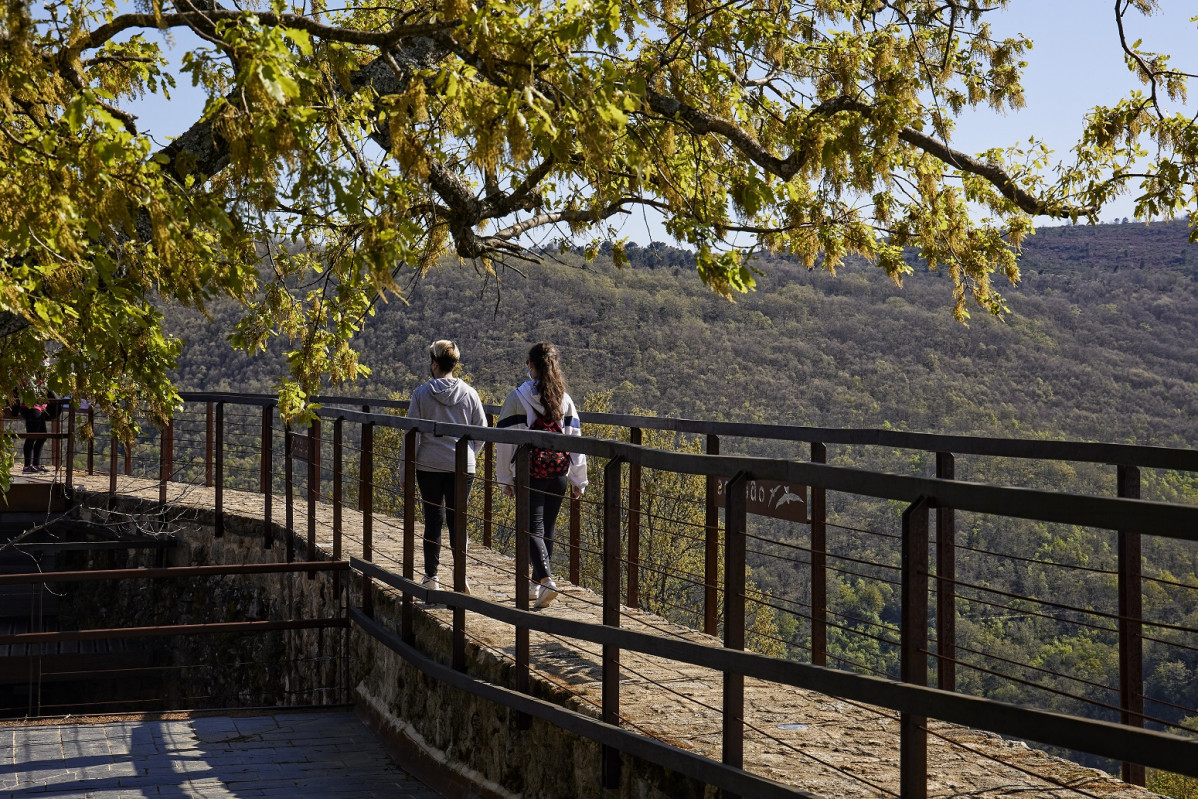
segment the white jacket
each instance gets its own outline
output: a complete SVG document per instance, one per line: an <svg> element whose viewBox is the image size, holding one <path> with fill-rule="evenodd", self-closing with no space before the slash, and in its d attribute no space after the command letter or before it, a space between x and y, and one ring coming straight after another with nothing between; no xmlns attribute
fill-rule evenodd
<svg viewBox="0 0 1198 799"><path fill-rule="evenodd" d="M535 387L535 381L529 380L510 392L504 402L497 427L501 429L523 430L529 428L538 415L543 415L545 410ZM517 446L513 444L496 443L496 459L497 481L504 486L514 486L514 459ZM564 394L561 403L562 417L559 421L565 435L581 436L581 426L574 403L568 394ZM588 482L586 456L581 453L569 453L570 464L567 476L570 483L584 492Z"/></svg>

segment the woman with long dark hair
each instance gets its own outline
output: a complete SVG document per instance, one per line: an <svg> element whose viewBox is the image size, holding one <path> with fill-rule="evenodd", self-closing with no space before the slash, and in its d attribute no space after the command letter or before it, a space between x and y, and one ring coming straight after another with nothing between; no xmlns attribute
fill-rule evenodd
<svg viewBox="0 0 1198 799"><path fill-rule="evenodd" d="M588 483L585 455L534 448L530 455L528 503L530 530L531 588L534 593L534 607L544 608L560 594L551 572L551 560L557 517L569 486L575 499L581 497ZM526 365L529 379L508 394L500 414L499 428L527 429L581 436L581 426L573 401L567 392L566 382L560 366L558 350L554 345L543 341L530 349ZM515 445L499 443L496 448L498 480L507 496L514 496Z"/></svg>

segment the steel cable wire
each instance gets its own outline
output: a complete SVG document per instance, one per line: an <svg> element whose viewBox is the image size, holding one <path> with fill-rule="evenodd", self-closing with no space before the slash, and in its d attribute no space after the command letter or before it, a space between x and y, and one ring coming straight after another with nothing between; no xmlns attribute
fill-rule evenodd
<svg viewBox="0 0 1198 799"><path fill-rule="evenodd" d="M880 531L857 528L836 523L827 520L824 525L828 528L860 533L866 535L874 536L899 541L903 537L899 534L885 533Z"/></svg>
<svg viewBox="0 0 1198 799"><path fill-rule="evenodd" d="M744 727L757 733L766 739L793 751L797 754L810 759L836 773L861 783L890 796L899 796L860 776L846 771L790 743L771 734L751 723L746 719L741 719ZM649 677L622 661L620 665L620 670L638 677L646 684L662 690L671 695L722 716L722 709L681 693L670 686ZM580 644L572 644L578 649L593 657L602 657L602 651L597 653ZM552 634L545 634L567 646L571 646L564 637ZM567 639L573 641L578 639Z"/></svg>
<svg viewBox="0 0 1198 799"><path fill-rule="evenodd" d="M958 665L1005 680L1015 682L1025 686L1068 698L1086 705L1112 711L1118 713L1122 712L1122 708L1114 705L1071 693L1065 690L1041 684L1013 675L1002 673L968 661L959 659L953 661ZM930 656L935 653L927 652Z"/></svg>
<svg viewBox="0 0 1198 799"><path fill-rule="evenodd" d="M1144 576L1141 578L1145 581L1168 585L1195 591L1198 591L1198 585L1180 582L1172 580L1168 580L1158 577Z"/></svg>
<svg viewBox="0 0 1198 799"><path fill-rule="evenodd" d="M1163 699L1153 697L1143 693L1142 697L1146 702L1150 702L1177 710L1189 715L1193 715L1198 713L1198 709L1182 706ZM1190 732L1194 732L1194 728L1181 725L1175 725Z"/></svg>
<svg viewBox="0 0 1198 799"><path fill-rule="evenodd" d="M1117 613L1087 609L1015 594L997 589L938 576L933 579L962 587L992 593L1012 599L1030 602L1084 615L1118 621L1132 621L1148 626L1185 633L1198 633L1198 629L1162 622L1124 616ZM1094 627L1109 632L1117 632L1117 628ZM974 598L960 597L969 601L981 601ZM1000 606L1011 610L1015 609L1007 606ZM1071 620L1057 619L1064 622ZM1046 618L1058 618L1049 616ZM1079 624L1083 622L1071 622Z"/></svg>
<svg viewBox="0 0 1198 799"><path fill-rule="evenodd" d="M874 575L865 574L847 569L839 568L832 566L825 566L826 571L830 573L852 576L897 587L901 587L901 582L884 578Z"/></svg>
<svg viewBox="0 0 1198 799"><path fill-rule="evenodd" d="M958 551L964 551L991 556L997 559L1021 562L1047 566L1052 566L1071 571L1082 571L1105 575L1118 575L1117 570L1102 569L1071 564L1056 563L1039 559L975 548L960 544L953 544Z"/></svg>
<svg viewBox="0 0 1198 799"><path fill-rule="evenodd" d="M1085 616L1092 616L1103 619L1114 620L1120 620L1118 614L1112 614L1104 611L1092 610L1036 598L1025 596L1002 590L937 575L933 578L939 582L952 584L956 587L980 591L993 594L1014 600L1023 601ZM1110 632L1117 632L1115 628L1098 628ZM973 598L960 597L972 601L979 601Z"/></svg>
<svg viewBox="0 0 1198 799"><path fill-rule="evenodd" d="M952 739L932 729L931 725L924 725L926 732L950 745L981 756L986 759L1007 767L1019 772L1024 775L1056 787L1076 792L1091 799L1102 799L1104 798L1067 784L1054 781L1011 762L1005 761L980 749L976 749L966 744ZM837 699L844 703L873 714L879 718L895 722L899 719L892 713L880 711L878 708L849 699Z"/></svg>
<svg viewBox="0 0 1198 799"><path fill-rule="evenodd" d="M1198 652L1198 646L1193 646L1145 635L1140 635L1141 639L1157 643L1162 645L1194 652Z"/></svg>
<svg viewBox="0 0 1198 799"><path fill-rule="evenodd" d="M896 680L897 676L875 668L849 659L835 654L830 649L826 654L827 658L836 662L848 665L859 670L892 680ZM849 701L839 698L838 696L838 701Z"/></svg>
<svg viewBox="0 0 1198 799"><path fill-rule="evenodd" d="M1009 616L1029 616L1096 630L1101 632L1114 633L1118 632L1116 628L1105 627L1081 620L1065 618L1031 610L1018 609L1011 606L989 601L976 597L958 595L959 600L1007 611ZM976 619L984 622L987 618ZM1008 618L1006 617L987 617L991 618ZM1022 597L1015 597L1022 600Z"/></svg>
<svg viewBox="0 0 1198 799"><path fill-rule="evenodd" d="M1027 669L1047 675L1081 683L1096 688L1110 692L1116 693L1120 691L1119 687L1104 684L1031 664L1002 657L998 655L979 651L954 642L954 649L959 652L964 652L984 658L999 661L1014 666ZM961 662L954 658L950 658L936 653L932 653L938 660L952 663Z"/></svg>

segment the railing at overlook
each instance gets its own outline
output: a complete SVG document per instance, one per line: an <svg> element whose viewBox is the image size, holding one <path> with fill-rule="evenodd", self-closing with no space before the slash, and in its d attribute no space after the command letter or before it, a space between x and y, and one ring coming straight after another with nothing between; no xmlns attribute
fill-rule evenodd
<svg viewBox="0 0 1198 799"><path fill-rule="evenodd" d="M584 426L613 425L627 428L629 443L571 438L568 445L605 464L604 479L581 501L571 502L567 556L570 581L578 583L584 556L603 553L600 583L606 632L565 629L544 614L528 615L528 583L516 578L517 610L506 614L517 630L517 689L528 689L528 629L547 629L605 645L604 721L619 725L619 649L649 651L725 669L724 771L716 775L729 787L754 791L762 787L737 773L743 741L743 678L755 675L889 708L903 713L903 796L919 796L927 777L921 754L926 744L926 716L1124 760L1124 778L1143 784L1143 765L1195 775L1195 743L1136 729L1154 718L1144 710L1142 653L1145 621L1140 610L1141 532L1193 541L1198 537L1198 508L1137 500L1139 468L1198 470L1198 453L1188 450L1062 442L1008 441L876 431L849 431L677 420L604 414L582 414ZM1101 614L1117 628L1120 658L1119 724L1065 718L925 689L931 656L941 690L955 689L957 587L979 589L958 582L955 569L957 512L1072 524L1114 531L1119 555L1117 613ZM136 461L156 465L164 502L166 483L188 469L216 490L218 534L225 488L245 487L265 494L264 536L270 535L277 476L282 472L286 528L291 526L294 455L301 454L308 503L326 500L333 504L333 559L343 557L338 521L348 475L357 471L356 499L365 524L357 568L406 592L401 640L411 642L412 597L424 595L413 580L415 492L402 494L404 551L400 575L390 575L371 562L375 495L391 488L376 479L375 436L379 430L473 437L489 442L480 464L482 513L472 520L483 543L490 546L496 527L492 445L500 441L554 445L548 434L471 428L406 419L377 411L402 409L407 403L324 397L319 423L301 435L279 435L273 398L189 393L184 400L203 409L158 436L157 458ZM842 629L826 601L829 566L827 492L903 502L900 533L902 617L897 628L903 685L821 668L829 659L828 628ZM725 656L618 631L620 603L637 608L644 566L639 549L643 469L705 477L702 574L693 575L702 592L703 630L724 635ZM740 652L745 647L745 562L752 543L742 485L753 479L811 486L805 567L810 570L810 666ZM967 454L1114 464L1118 497L1086 497L1029 489L968 484L953 480L954 457ZM828 444L883 446L936 453L937 478L884 474L825 465ZM810 443L810 462L719 455L720 443L737 437ZM475 597L439 596L454 608L454 668L464 670L465 610L494 615L500 611ZM637 444L647 429L701 436L706 455L649 450ZM122 454L110 442L107 453L111 491L118 472L132 473L139 446ZM517 575L528 566L522 520L512 519L504 527L516 529ZM716 501L720 478L733 478L722 528ZM583 541L582 519L597 516L598 542ZM461 588L466 560L455 552L453 581ZM256 460L256 475L230 469L230 463ZM68 438L65 462L73 464L83 457ZM371 591L362 596L363 623L370 623ZM314 514L309 512L309 530L296 532L315 542ZM88 471L95 469L95 438L86 454ZM932 618L940 620L933 649L929 633ZM356 456L353 470L346 467L345 450ZM620 739L604 739L606 745L621 749ZM411 461L406 485L413 486ZM928 610L934 592L936 614Z"/></svg>

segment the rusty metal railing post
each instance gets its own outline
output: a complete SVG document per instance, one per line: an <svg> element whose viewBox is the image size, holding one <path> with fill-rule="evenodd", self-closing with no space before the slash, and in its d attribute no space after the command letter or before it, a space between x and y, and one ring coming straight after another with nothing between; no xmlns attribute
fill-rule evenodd
<svg viewBox="0 0 1198 799"><path fill-rule="evenodd" d="M283 430L284 436L284 477L285 525L285 542L286 562L293 562L295 545L294 524L293 468L293 435L290 424L284 424Z"/></svg>
<svg viewBox="0 0 1198 799"><path fill-rule="evenodd" d="M901 618L900 676L902 681L920 686L926 686L928 669L928 626L929 503L923 496L909 506L902 515ZM927 792L927 717L904 712L900 714L900 795L905 799L925 799Z"/></svg>
<svg viewBox="0 0 1198 799"><path fill-rule="evenodd" d="M73 397L71 402L67 407L68 412L67 429L66 456L65 484L68 493L73 490L73 477L75 450L76 410Z"/></svg>
<svg viewBox="0 0 1198 799"><path fill-rule="evenodd" d="M528 482L530 445L525 444L517 448L515 459L514 488L515 502L515 581L516 608L525 611L529 609L530 553L530 510L529 486ZM515 631L515 689L526 694L531 693L529 628L517 624ZM531 726L531 717L524 713L517 713L517 729L526 730Z"/></svg>
<svg viewBox="0 0 1198 799"><path fill-rule="evenodd" d="M204 458L205 472L205 480L204 485L210 488L213 484L213 452L214 430L214 403L210 401L206 403L205 448Z"/></svg>
<svg viewBox="0 0 1198 799"><path fill-rule="evenodd" d="M215 537L224 537L224 517L223 500L224 478L224 402L218 402L215 409L214 436L215 506Z"/></svg>
<svg viewBox="0 0 1198 799"><path fill-rule="evenodd" d="M169 421L167 426L160 432L159 443L159 503L165 505L167 498L167 486L170 476L170 465L171 451L170 440L173 429L173 423Z"/></svg>
<svg viewBox="0 0 1198 799"><path fill-rule="evenodd" d="M167 453L166 457L167 469L167 473L166 478L168 482L173 482L175 453L174 454L175 438L175 422L173 417L168 420L167 433Z"/></svg>
<svg viewBox="0 0 1198 799"><path fill-rule="evenodd" d="M260 491L264 496L263 538L264 548L269 549L273 543L273 521L272 517L273 503L273 405L263 406L262 417L262 442L260 468Z"/></svg>
<svg viewBox="0 0 1198 799"><path fill-rule="evenodd" d="M90 432L88 439L87 456L87 474L90 476L94 475L95 433L95 423L94 408L89 404L87 411L87 422Z"/></svg>
<svg viewBox="0 0 1198 799"><path fill-rule="evenodd" d="M317 560L316 529L316 511L320 490L319 461L320 439L321 431L319 419L315 417L309 425L307 444L307 560ZM308 579L315 579L315 572L308 572Z"/></svg>
<svg viewBox="0 0 1198 799"><path fill-rule="evenodd" d="M704 587L704 633L715 636L718 630L717 609L718 598L719 512L718 495L720 475L707 475L706 482ZM706 453L712 455L719 454L719 437L710 433L706 438Z"/></svg>
<svg viewBox="0 0 1198 799"><path fill-rule="evenodd" d="M811 486L811 588L812 627L811 636L811 658L814 665L827 666L827 552L826 529L826 489L820 486ZM811 442L811 459L813 463L825 464L827 460L826 446L819 442Z"/></svg>
<svg viewBox="0 0 1198 799"><path fill-rule="evenodd" d="M414 580L415 534L416 500L418 489L416 482L416 461L415 452L418 433L414 430L408 430L405 435L403 449L403 529L402 574L408 580ZM401 637L407 644L415 643L414 624L414 607L412 596L405 592L401 608Z"/></svg>
<svg viewBox="0 0 1198 799"><path fill-rule="evenodd" d="M581 517L582 499L573 498L572 490L569 494L569 541L568 564L568 578L570 582L576 585L580 583L581 559Z"/></svg>
<svg viewBox="0 0 1198 799"><path fill-rule="evenodd" d="M642 480L642 468L640 463L630 462L629 467L628 512L628 551L627 604L633 608L639 608L640 521L641 492ZM629 429L629 442L634 445L641 445L643 441L643 432L641 428L633 427Z"/></svg>
<svg viewBox="0 0 1198 799"><path fill-rule="evenodd" d="M747 575L746 558L747 509L746 488L749 476L746 472L740 472L729 480L725 488L724 629L724 646L729 649L744 650L746 641L746 625L745 600ZM723 676L722 763L743 769L744 751L744 725L745 707L743 674L725 671ZM723 799L732 799L735 795L725 791Z"/></svg>
<svg viewBox="0 0 1198 799"><path fill-rule="evenodd" d="M603 625L610 627L620 627L621 573L621 533L620 529L623 457L610 460L604 469L603 525ZM615 726L620 726L620 649L613 644L603 644L602 649L602 721ZM605 745L602 749L602 788L616 788L620 786L621 764L619 751Z"/></svg>
<svg viewBox="0 0 1198 799"><path fill-rule="evenodd" d="M58 436L61 434L61 422L60 415L57 413L51 421L51 432L53 435L51 442L51 466L56 473L62 464L62 450L60 440Z"/></svg>
<svg viewBox="0 0 1198 799"><path fill-rule="evenodd" d="M1121 529L1117 534L1118 541L1119 651L1121 708L1120 720L1125 726L1144 727L1143 686L1144 682L1142 640L1142 554L1140 533ZM1140 472L1137 467L1120 465L1117 469L1117 495L1122 498L1139 499L1141 495ZM1123 781L1140 786L1145 786L1146 775L1144 767L1136 763L1124 762L1121 769Z"/></svg>
<svg viewBox="0 0 1198 799"><path fill-rule="evenodd" d="M338 417L334 420L332 445L333 451L331 500L332 506L332 558L335 562L340 560L342 551L343 499L343 418ZM340 573L335 573L334 578L335 592L339 586Z"/></svg>
<svg viewBox="0 0 1198 799"><path fill-rule="evenodd" d="M936 625L938 662L937 667L937 685L941 690L956 691L956 599L955 536L955 509L938 505L936 509L936 528L937 532L936 551L937 575ZM940 479L955 480L955 459L951 453L936 453L936 476Z"/></svg>
<svg viewBox="0 0 1198 799"><path fill-rule="evenodd" d="M115 428L111 428L110 445L109 486L109 492L110 496L115 496L117 484L118 464L118 440ZM110 416L110 428L112 426Z"/></svg>
<svg viewBox="0 0 1198 799"><path fill-rule="evenodd" d="M483 448L484 497L482 542L484 547L491 548L494 523L494 446L494 442L487 442ZM496 419L494 415L488 413L486 416L488 427L496 427Z"/></svg>
<svg viewBox="0 0 1198 799"><path fill-rule="evenodd" d="M453 587L455 592L468 593L466 586L467 580L466 569L468 507L467 474L470 451L470 440L468 436L461 436L455 446L454 503L455 507L453 527L450 532L453 561ZM456 671L466 672L466 646L465 609L455 605L453 612L452 666Z"/></svg>
<svg viewBox="0 0 1198 799"><path fill-rule="evenodd" d="M359 493L359 504L362 522L362 559L367 562L373 562L373 543L372 539L373 517L374 460L373 453L374 422L367 422L362 424ZM368 616L373 617L373 581L368 577L363 577L362 596L362 610Z"/></svg>

